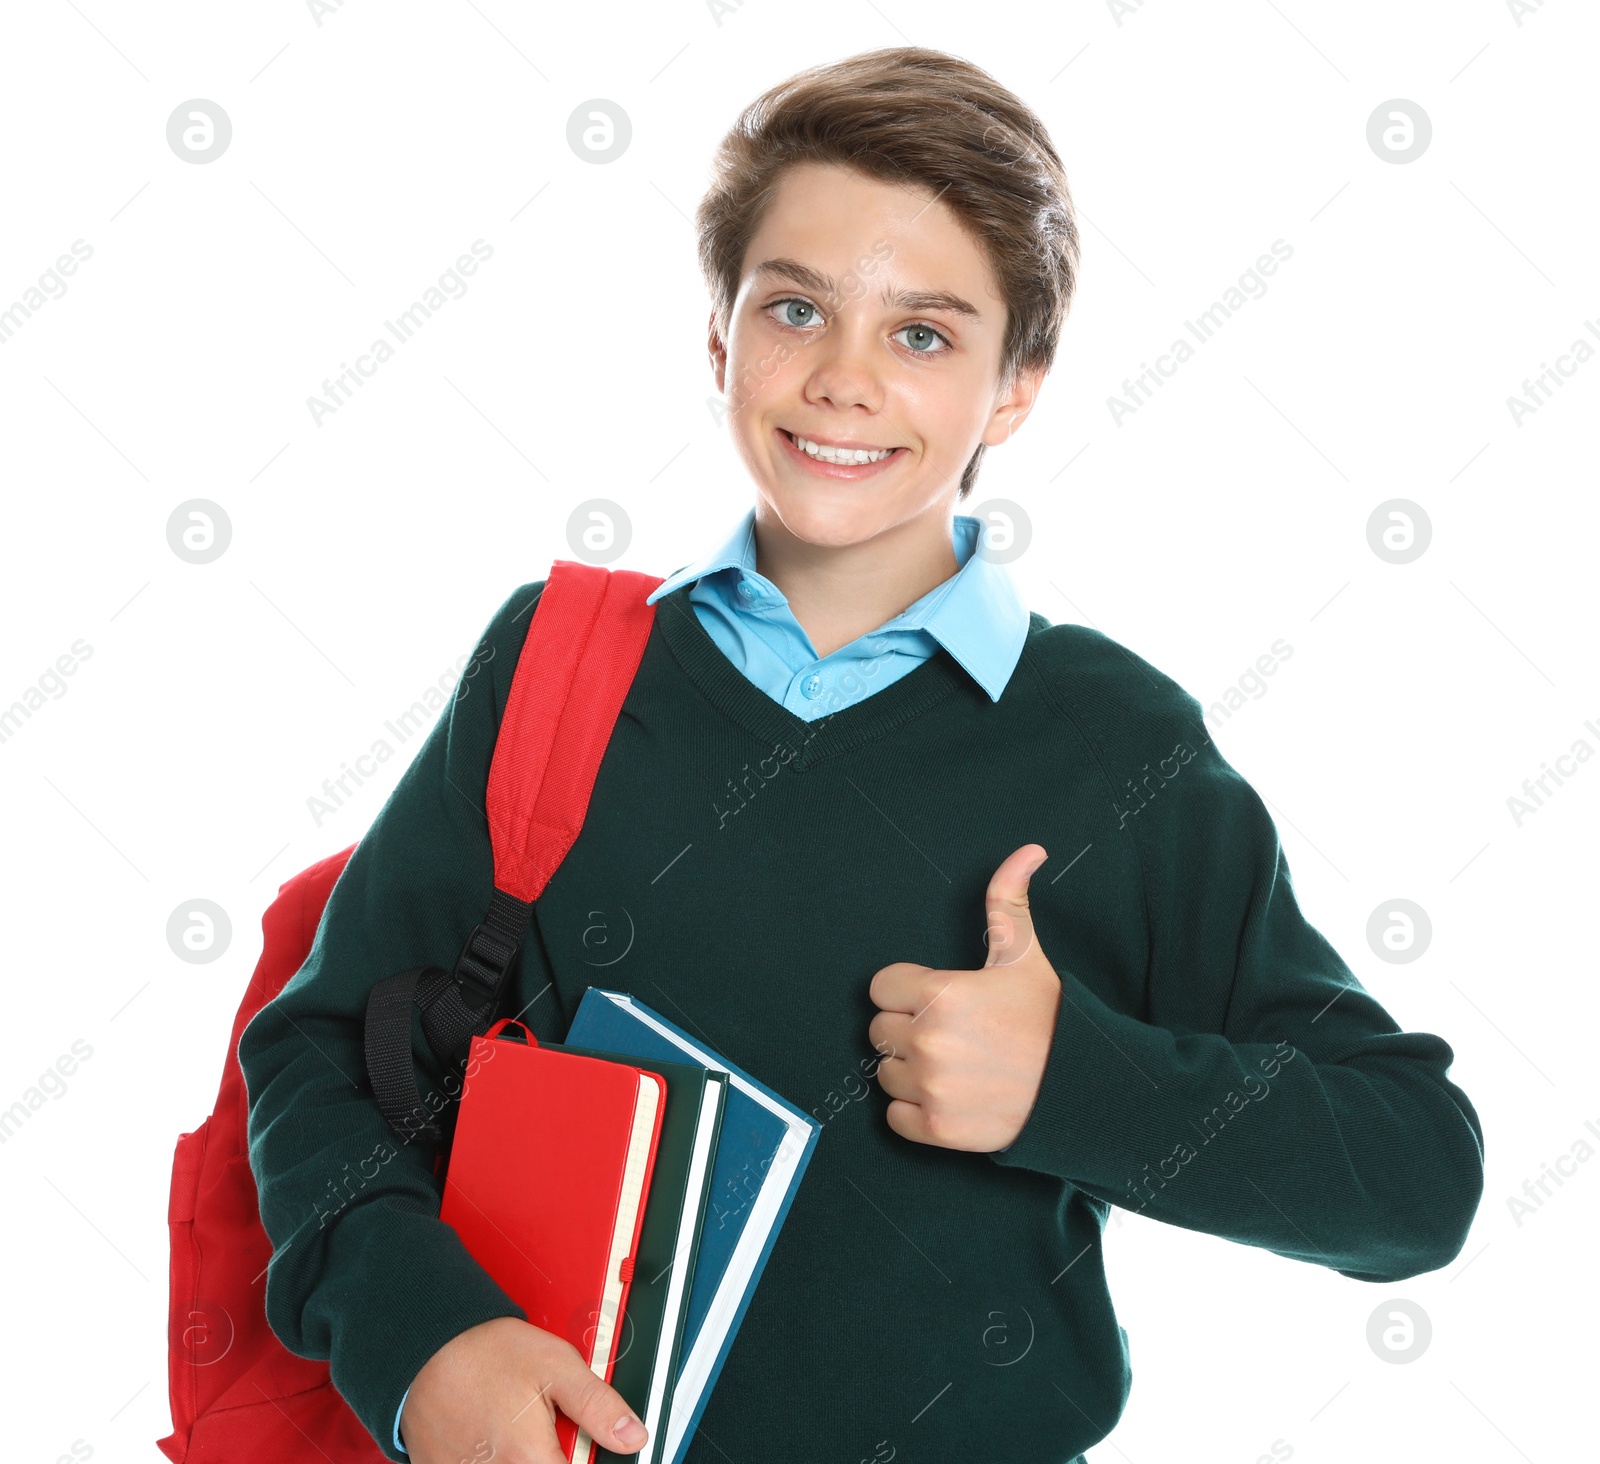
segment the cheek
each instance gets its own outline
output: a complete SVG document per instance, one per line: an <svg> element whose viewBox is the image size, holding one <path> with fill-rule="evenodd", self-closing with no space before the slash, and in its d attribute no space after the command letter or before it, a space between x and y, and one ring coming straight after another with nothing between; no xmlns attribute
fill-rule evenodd
<svg viewBox="0 0 1600 1464"><path fill-rule="evenodd" d="M778 345L767 357L730 354L724 385L724 400L729 412L728 423L730 430L747 439L761 438L770 431L772 417L782 402L792 402L801 386L788 359L793 353L793 347Z"/></svg>
<svg viewBox="0 0 1600 1464"><path fill-rule="evenodd" d="M900 420L933 457L961 454L969 442L975 443L986 422L986 407L992 396L989 384L978 379L976 373L949 371L922 375L898 383L891 402L886 403L886 412Z"/></svg>
<svg viewBox="0 0 1600 1464"><path fill-rule="evenodd" d="M730 383L736 380L742 381L750 395L794 385L793 378L800 375L797 363L800 353L799 342L761 320L743 319L735 329L729 343L727 370Z"/></svg>

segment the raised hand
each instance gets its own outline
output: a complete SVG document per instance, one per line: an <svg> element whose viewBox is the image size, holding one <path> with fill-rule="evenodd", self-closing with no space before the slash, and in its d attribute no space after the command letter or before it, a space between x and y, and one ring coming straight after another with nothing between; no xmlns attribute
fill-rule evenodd
<svg viewBox="0 0 1600 1464"><path fill-rule="evenodd" d="M886 1120L896 1133L919 1143L986 1153L1006 1147L1017 1137L1033 1107L1050 1053L1061 996L1061 980L1037 942L1028 906L1028 880L1048 856L1040 844L1028 844L1014 851L996 870L985 892L987 963L976 971L942 970L900 961L879 969L870 981L869 996L879 1010L868 1026L869 1041L885 1056L876 1073L889 1101Z"/></svg>

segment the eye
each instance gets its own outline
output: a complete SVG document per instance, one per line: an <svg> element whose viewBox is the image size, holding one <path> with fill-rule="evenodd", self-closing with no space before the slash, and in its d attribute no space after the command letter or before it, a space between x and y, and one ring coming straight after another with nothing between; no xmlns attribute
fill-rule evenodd
<svg viewBox="0 0 1600 1464"><path fill-rule="evenodd" d="M907 346L914 354L935 355L943 354L954 346L944 334L926 323L913 323L900 329L894 334L898 336L909 332L921 340L926 341L931 338L944 342L944 350L927 349L907 342Z"/></svg>
<svg viewBox="0 0 1600 1464"><path fill-rule="evenodd" d="M914 339L904 342L909 352L932 357L945 354L954 349L952 341L942 332L924 322L914 322L893 333L892 339L910 333ZM807 330L814 329L821 319L820 311L813 303L802 297L785 297L765 307L766 312L782 311L775 319L780 324L792 329ZM942 342L942 347L935 349L933 342Z"/></svg>
<svg viewBox="0 0 1600 1464"><path fill-rule="evenodd" d="M770 312L784 307L784 314L778 318L780 323L798 329L803 329L814 325L819 315L816 307L810 302L800 297L789 297L772 303L766 309Z"/></svg>

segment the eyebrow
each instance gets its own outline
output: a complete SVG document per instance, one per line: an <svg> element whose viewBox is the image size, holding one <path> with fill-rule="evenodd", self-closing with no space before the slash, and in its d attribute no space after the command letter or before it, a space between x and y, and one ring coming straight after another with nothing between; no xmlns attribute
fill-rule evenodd
<svg viewBox="0 0 1600 1464"><path fill-rule="evenodd" d="M763 262L752 269L752 277L757 279L770 277L790 279L815 294L836 299L843 295L838 282L828 275L792 259L774 258ZM900 290L891 296L886 288L881 297L887 306L914 311L943 311L977 318L982 314L975 306L959 296L947 291Z"/></svg>

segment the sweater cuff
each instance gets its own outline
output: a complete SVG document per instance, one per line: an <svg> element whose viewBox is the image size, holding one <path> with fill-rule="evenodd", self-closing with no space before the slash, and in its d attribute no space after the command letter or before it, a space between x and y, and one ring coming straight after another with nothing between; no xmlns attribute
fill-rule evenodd
<svg viewBox="0 0 1600 1464"><path fill-rule="evenodd" d="M504 1315L527 1321L526 1314L471 1256L452 1227L436 1217L390 1199L348 1210L338 1221L328 1245L328 1274L340 1277L336 1295L329 1297L327 1318L332 1334L330 1372L336 1388L389 1459L399 1461L410 1457L399 1445L399 1410L418 1372L441 1347L471 1327Z"/></svg>
<svg viewBox="0 0 1600 1464"><path fill-rule="evenodd" d="M1141 1130L1150 1127L1157 1092L1156 1075L1165 1071L1171 1035L1112 1009L1069 971L1058 972L1062 986L1055 1031L1035 1103L1013 1143L989 1155L999 1165L1028 1169L1067 1181L1085 1181L1105 1165L1109 1155L1135 1153ZM1128 1100L1150 1096L1142 1112Z"/></svg>

